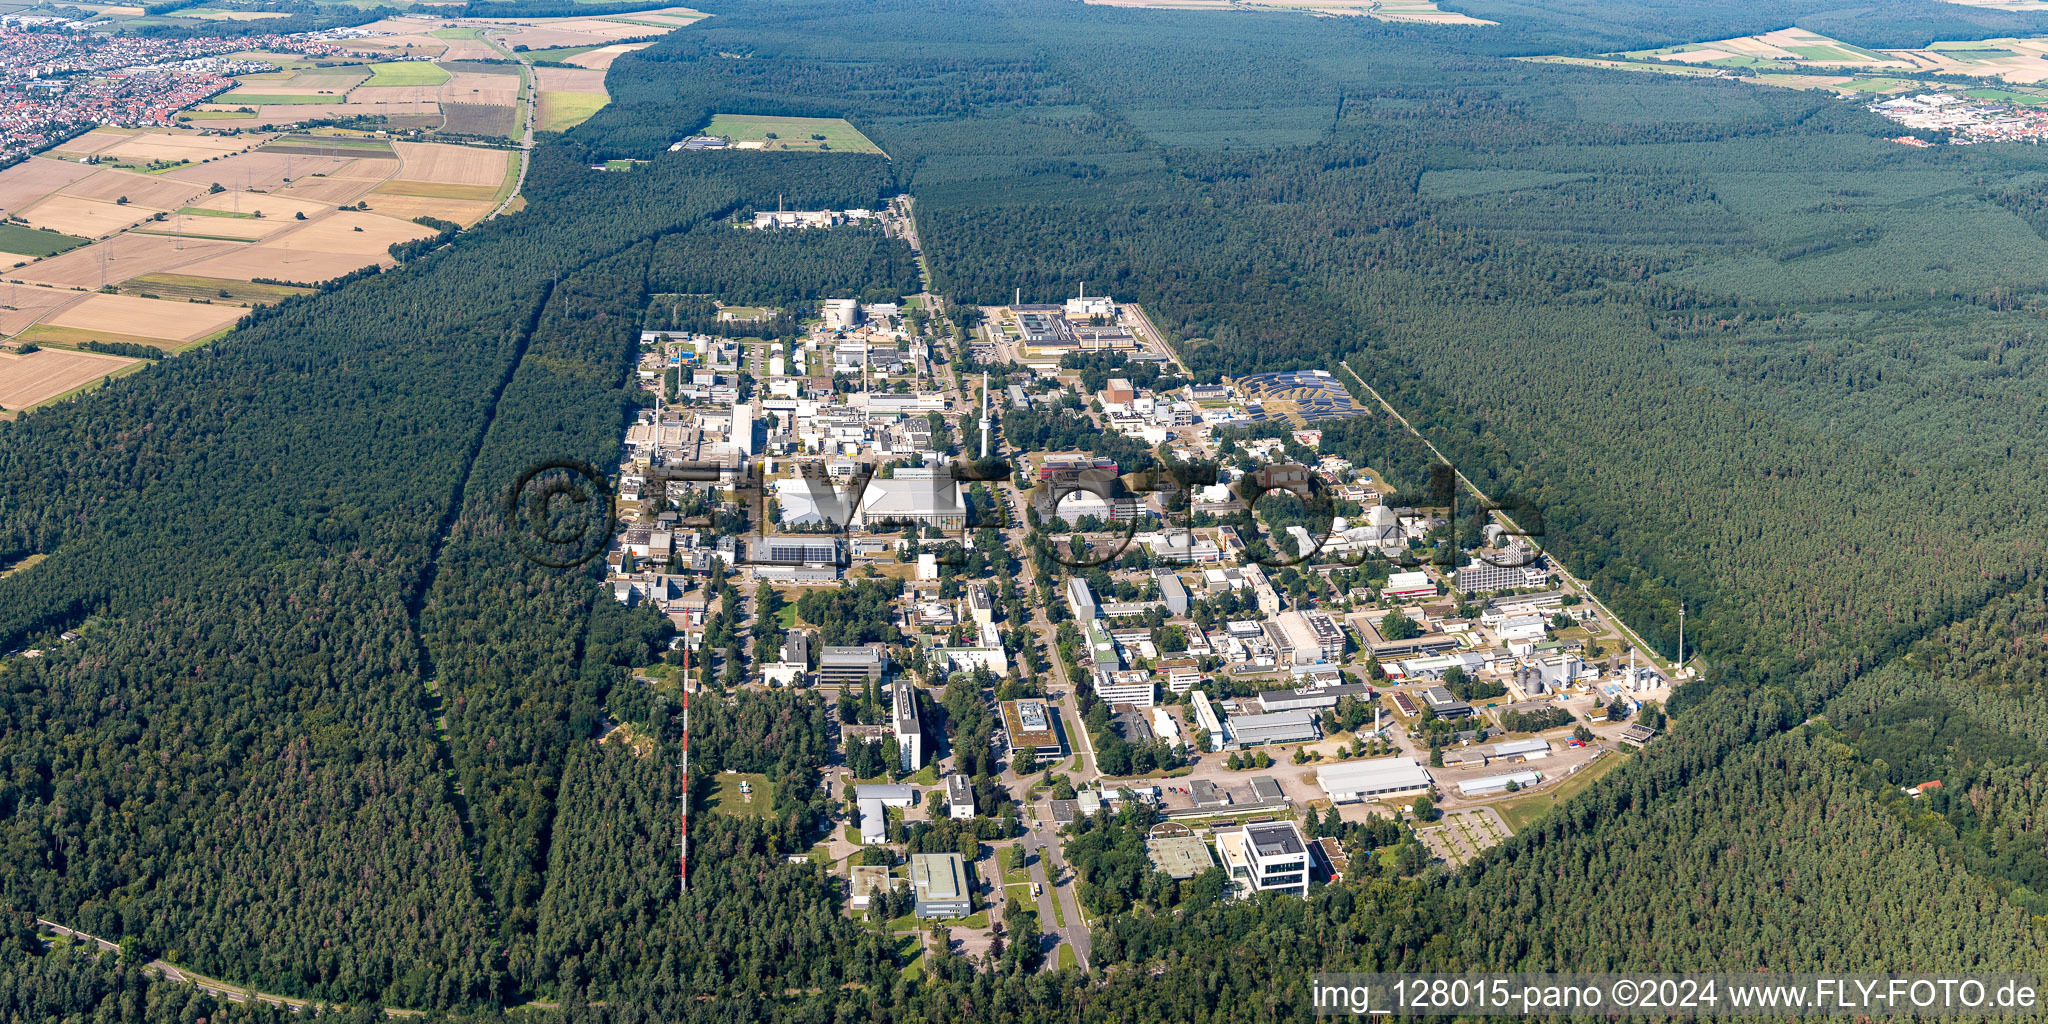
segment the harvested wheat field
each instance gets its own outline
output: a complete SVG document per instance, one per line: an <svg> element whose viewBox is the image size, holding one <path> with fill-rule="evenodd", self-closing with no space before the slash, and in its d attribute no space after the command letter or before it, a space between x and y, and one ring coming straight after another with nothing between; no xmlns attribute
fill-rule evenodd
<svg viewBox="0 0 2048 1024"><path fill-rule="evenodd" d="M59 145L50 152L55 155L69 157L79 157L97 154L106 149L143 133L144 129L130 129L99 127Z"/></svg>
<svg viewBox="0 0 2048 1024"><path fill-rule="evenodd" d="M274 190L282 186L287 176L297 179L316 174L332 174L352 162L353 155L330 156L260 152L234 155L202 166L185 167L166 172L159 177L207 185L218 183L228 188Z"/></svg>
<svg viewBox="0 0 2048 1024"><path fill-rule="evenodd" d="M409 220L423 216L427 216L456 223L466 227L472 226L488 214L494 204L487 200L466 200L396 194L380 192L367 199L371 211L388 216Z"/></svg>
<svg viewBox="0 0 2048 1024"><path fill-rule="evenodd" d="M29 354L0 353L0 408L16 411L38 404L95 381L138 361L133 359L76 351L43 349Z"/></svg>
<svg viewBox="0 0 2048 1024"><path fill-rule="evenodd" d="M359 255L310 251L295 247L281 247L274 240L256 245L244 245L235 251L178 269L180 273L238 281L270 280L305 285L317 285L381 261Z"/></svg>
<svg viewBox="0 0 2048 1024"><path fill-rule="evenodd" d="M308 284L330 280L367 265L390 262L388 247L394 243L431 235L436 232L424 226L374 214L343 211L314 221L261 242L181 269L180 273L249 281L260 278Z"/></svg>
<svg viewBox="0 0 2048 1024"><path fill-rule="evenodd" d="M154 212L178 209L204 190L194 183L141 174L112 168L108 168L63 188L57 195L110 203L126 198L127 205L141 207Z"/></svg>
<svg viewBox="0 0 2048 1024"><path fill-rule="evenodd" d="M439 100L444 103L459 103L510 106L516 101L520 83L519 77L494 74L457 74L439 88Z"/></svg>
<svg viewBox="0 0 2048 1024"><path fill-rule="evenodd" d="M487 185L495 188L503 182L506 176L510 151L430 143L397 142L394 146L404 163L396 176L406 181L430 182L450 184Z"/></svg>
<svg viewBox="0 0 2048 1024"><path fill-rule="evenodd" d="M125 206L59 194L50 197L19 213L31 226L45 228L83 237L98 237L130 226L153 215L156 211L133 205Z"/></svg>
<svg viewBox="0 0 2048 1024"><path fill-rule="evenodd" d="M586 68L602 70L608 69L616 59L624 54L651 46L653 42L638 42L607 45L585 53L567 58L564 62Z"/></svg>
<svg viewBox="0 0 2048 1024"><path fill-rule="evenodd" d="M96 168L84 165L40 157L33 157L0 172L0 212L12 213L94 173Z"/></svg>
<svg viewBox="0 0 2048 1024"><path fill-rule="evenodd" d="M0 334L13 335L22 331L64 305L78 300L80 294L75 291L9 283L0 285Z"/></svg>
<svg viewBox="0 0 2048 1024"><path fill-rule="evenodd" d="M545 92L569 92L606 94L605 80L606 72L598 69L545 67L535 69L539 90Z"/></svg>
<svg viewBox="0 0 2048 1024"><path fill-rule="evenodd" d="M345 205L357 201L397 171L399 163L396 157L366 157L352 160L325 177L299 177L282 190L282 194L301 200L332 205Z"/></svg>
<svg viewBox="0 0 2048 1024"><path fill-rule="evenodd" d="M139 275L157 272L186 263L225 253L241 247L243 243L175 238L130 232L7 272L7 279L51 284L63 288L97 289L104 283L116 283Z"/></svg>
<svg viewBox="0 0 2048 1024"><path fill-rule="evenodd" d="M152 234L191 239L256 241L290 227L294 222L288 217L227 217L204 215L172 214L162 221L152 221L133 229L132 233Z"/></svg>
<svg viewBox="0 0 2048 1024"><path fill-rule="evenodd" d="M230 191L202 196L186 205L191 209L246 214L261 212L265 219L290 223L299 212L311 217L331 209L330 205L309 201L284 194L260 194Z"/></svg>
<svg viewBox="0 0 2048 1024"><path fill-rule="evenodd" d="M268 136L257 134L234 136L206 135L194 130L179 128L159 128L121 141L99 151L99 155L112 157L132 163L185 160L193 163L251 150L268 140Z"/></svg>
<svg viewBox="0 0 2048 1024"><path fill-rule="evenodd" d="M308 223L270 243L265 243L265 248L287 243L291 248L369 256L386 257L390 244L433 235L433 229L406 221L376 214L344 211Z"/></svg>
<svg viewBox="0 0 2048 1024"><path fill-rule="evenodd" d="M396 111L411 112L422 107L430 109L438 102L441 84L426 85L362 86L349 93L347 104L352 107L375 107L380 112Z"/></svg>
<svg viewBox="0 0 2048 1024"><path fill-rule="evenodd" d="M52 326L177 342L193 341L215 333L231 325L248 311L239 306L162 300L126 295L95 293L47 320Z"/></svg>

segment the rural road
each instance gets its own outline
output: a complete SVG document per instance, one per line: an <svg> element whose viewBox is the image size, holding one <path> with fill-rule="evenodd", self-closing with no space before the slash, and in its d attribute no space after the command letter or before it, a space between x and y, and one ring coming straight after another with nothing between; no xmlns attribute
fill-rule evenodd
<svg viewBox="0 0 2048 1024"><path fill-rule="evenodd" d="M520 148L521 154L519 173L515 186L502 202L487 215L484 220L494 219L506 211L521 194L531 161L539 95L537 72L527 57L506 47L500 40L493 38L487 33L479 33L479 37L494 49L520 64L522 87L527 93L526 111Z"/></svg>

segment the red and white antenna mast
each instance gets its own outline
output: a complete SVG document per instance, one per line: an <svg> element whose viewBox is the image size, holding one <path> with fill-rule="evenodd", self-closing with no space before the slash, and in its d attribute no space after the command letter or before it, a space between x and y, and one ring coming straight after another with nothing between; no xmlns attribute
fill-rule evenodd
<svg viewBox="0 0 2048 1024"><path fill-rule="evenodd" d="M690 637L685 632L682 641L682 836L676 840L676 900L690 894Z"/></svg>

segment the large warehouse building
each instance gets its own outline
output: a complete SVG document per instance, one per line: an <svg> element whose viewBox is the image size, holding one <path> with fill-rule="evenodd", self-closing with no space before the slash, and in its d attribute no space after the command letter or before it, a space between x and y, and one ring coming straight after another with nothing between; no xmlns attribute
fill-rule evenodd
<svg viewBox="0 0 2048 1024"><path fill-rule="evenodd" d="M1363 761L1332 765L1318 769L1319 784L1333 802L1342 803L1365 800L1394 799L1428 793L1432 783L1431 775L1417 761L1402 757L1388 757Z"/></svg>

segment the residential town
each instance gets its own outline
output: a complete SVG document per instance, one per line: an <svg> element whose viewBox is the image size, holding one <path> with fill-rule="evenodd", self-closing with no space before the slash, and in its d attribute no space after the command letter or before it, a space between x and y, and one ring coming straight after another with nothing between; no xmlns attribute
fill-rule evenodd
<svg viewBox="0 0 2048 1024"><path fill-rule="evenodd" d="M946 921L950 940L984 953L1001 930L1005 902L1032 909L1073 961L1086 964L1097 870L1067 848L1100 827L1135 827L1154 868L1178 885L1213 885L1221 895L1306 890L1341 874L1468 861L1543 807L1655 739L1675 673L1508 521L1496 516L1454 560L1431 557L1452 533L1444 509L1398 506L1383 472L1333 454L1315 456L1322 421L1378 413L1320 370L1195 384L1140 308L1081 288L1060 302L941 311L929 295L882 303L830 298L805 309L719 308L717 331L644 329L638 380L655 397L626 431L618 473L619 530L605 553L608 588L620 603L654 608L674 626L677 678L692 691L790 687L819 690L839 725L841 753L821 784L839 811L817 853L845 866L853 910ZM879 217L899 231L902 202L885 211L759 212L733 230L833 230ZM1273 491L1349 513L1275 525ZM1050 451L1010 440L1031 430L1082 442ZM1128 463L1155 454L1171 458L1184 477ZM958 852L930 852L934 834L967 835ZM1291 426L1278 438L1245 435L1275 421Z"/></svg>
<svg viewBox="0 0 2048 1024"><path fill-rule="evenodd" d="M351 53L346 41L353 31L179 38L97 33L66 24L51 24L34 17L14 17L0 27L0 161L42 150L94 126L169 126L176 113L235 86L232 76L275 70L272 64L229 56L254 50L331 57Z"/></svg>

